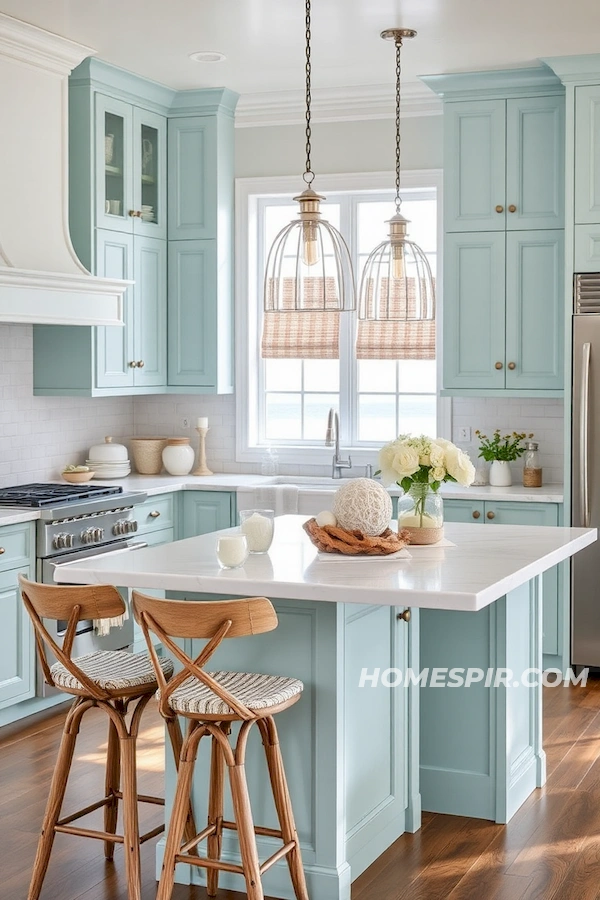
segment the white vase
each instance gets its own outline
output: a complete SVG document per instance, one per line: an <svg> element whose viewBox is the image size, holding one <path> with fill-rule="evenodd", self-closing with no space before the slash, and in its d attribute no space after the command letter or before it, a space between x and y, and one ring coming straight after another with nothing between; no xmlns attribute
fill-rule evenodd
<svg viewBox="0 0 600 900"><path fill-rule="evenodd" d="M489 484L492 486L511 486L512 479L509 461L499 460L493 460L490 467L489 476Z"/></svg>
<svg viewBox="0 0 600 900"><path fill-rule="evenodd" d="M187 475L192 469L194 464L195 454L190 444L189 438L172 438L167 440L167 445L162 452L162 461L167 472L172 475Z"/></svg>

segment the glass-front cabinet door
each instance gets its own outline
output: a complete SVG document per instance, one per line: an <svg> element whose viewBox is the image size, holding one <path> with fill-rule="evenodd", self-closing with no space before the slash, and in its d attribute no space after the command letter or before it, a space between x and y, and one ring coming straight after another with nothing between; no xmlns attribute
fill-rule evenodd
<svg viewBox="0 0 600 900"><path fill-rule="evenodd" d="M96 225L100 228L156 237L166 237L166 118L122 101L96 94L96 186Z"/></svg>
<svg viewBox="0 0 600 900"><path fill-rule="evenodd" d="M98 227L113 230L132 232L133 228L133 217L129 214L133 206L133 176L131 163L133 150L133 109L131 105L97 93L96 98L96 223Z"/></svg>
<svg viewBox="0 0 600 900"><path fill-rule="evenodd" d="M133 115L133 205L135 210L134 223L134 232L156 237L166 237L166 121L164 117L140 108L134 108Z"/></svg>

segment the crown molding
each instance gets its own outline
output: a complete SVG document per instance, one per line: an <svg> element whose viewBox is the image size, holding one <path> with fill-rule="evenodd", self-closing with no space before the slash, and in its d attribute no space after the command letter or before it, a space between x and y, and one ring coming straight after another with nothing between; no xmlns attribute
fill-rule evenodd
<svg viewBox="0 0 600 900"><path fill-rule="evenodd" d="M30 66L41 68L56 75L65 76L86 57L94 55L96 50L69 40L63 37L2 13L0 13L0 57L7 57Z"/></svg>
<svg viewBox="0 0 600 900"><path fill-rule="evenodd" d="M544 58L542 61L555 72L564 84L597 84L600 79L600 54L587 54L583 55Z"/></svg>
<svg viewBox="0 0 600 900"><path fill-rule="evenodd" d="M395 118L395 98L393 86L386 84L312 90L312 122L331 122L358 121ZM242 95L237 106L235 124L237 128L305 124L305 96L303 91L274 91ZM422 84L415 82L402 87L401 117L428 116L442 114L442 104L429 88Z"/></svg>
<svg viewBox="0 0 600 900"><path fill-rule="evenodd" d="M434 92L445 100L460 100L476 98L501 99L512 97L544 95L550 93L556 93L564 90L558 77L547 65L536 65L527 68L511 69L501 69L482 72L470 72L421 76L421 80Z"/></svg>

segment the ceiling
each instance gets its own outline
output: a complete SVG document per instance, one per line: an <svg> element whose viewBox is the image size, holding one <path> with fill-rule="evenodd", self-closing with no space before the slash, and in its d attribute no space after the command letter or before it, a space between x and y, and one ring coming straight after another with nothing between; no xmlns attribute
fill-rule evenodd
<svg viewBox="0 0 600 900"><path fill-rule="evenodd" d="M0 0L0 11L95 48L99 58L178 89L225 86L243 94L303 90L304 78L304 3L300 0ZM539 57L599 52L600 4L597 0L378 0L313 0L312 23L313 87L317 90L391 84L394 78L393 46L379 39L381 29L398 26L416 28L418 37L406 43L402 53L403 85L416 81L418 75L534 65ZM200 50L216 50L226 54L226 61L214 64L192 62L188 54Z"/></svg>

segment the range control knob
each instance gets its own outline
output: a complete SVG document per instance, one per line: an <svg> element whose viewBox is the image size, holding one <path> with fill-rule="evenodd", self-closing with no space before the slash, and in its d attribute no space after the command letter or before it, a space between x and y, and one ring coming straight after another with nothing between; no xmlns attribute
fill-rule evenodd
<svg viewBox="0 0 600 900"><path fill-rule="evenodd" d="M93 538L95 542L98 542L104 539L104 529L102 528L97 528L93 529Z"/></svg>
<svg viewBox="0 0 600 900"><path fill-rule="evenodd" d="M130 520L129 523L129 530L132 532L137 532L138 530L138 524L137 520Z"/></svg>
<svg viewBox="0 0 600 900"><path fill-rule="evenodd" d="M54 537L53 542L53 547L56 549L65 549L73 546L73 536L68 533L59 533Z"/></svg>
<svg viewBox="0 0 600 900"><path fill-rule="evenodd" d="M94 528L88 528L82 532L80 536L83 544L89 544L94 542Z"/></svg>

